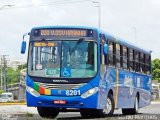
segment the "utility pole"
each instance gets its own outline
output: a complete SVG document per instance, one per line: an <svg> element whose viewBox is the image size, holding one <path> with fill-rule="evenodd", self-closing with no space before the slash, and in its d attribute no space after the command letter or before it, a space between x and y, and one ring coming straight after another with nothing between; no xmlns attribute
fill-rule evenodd
<svg viewBox="0 0 160 120"><path fill-rule="evenodd" d="M3 80L2 73L2 64L3 66L3 70L4 68L3 72L4 76L3 74L4 78L4 92L7 92L7 71L8 61L8 57L7 59L8 55L1 55L1 82Z"/></svg>
<svg viewBox="0 0 160 120"><path fill-rule="evenodd" d="M3 90L3 78L2 73L3 75L2 71L2 67L3 69L2 64L2 56L1 59L1 90Z"/></svg>
<svg viewBox="0 0 160 120"><path fill-rule="evenodd" d="M100 2L95 1L91 1L96 4L98 5L94 6L98 8L98 26L100 29L101 25L101 6Z"/></svg>

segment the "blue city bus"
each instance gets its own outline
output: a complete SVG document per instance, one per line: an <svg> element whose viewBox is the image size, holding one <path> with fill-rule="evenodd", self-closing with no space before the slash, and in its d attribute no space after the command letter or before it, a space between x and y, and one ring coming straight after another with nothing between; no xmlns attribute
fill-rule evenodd
<svg viewBox="0 0 160 120"><path fill-rule="evenodd" d="M28 53L28 63L26 79L26 99L28 107L37 107L37 110L40 116L46 118L55 118L61 111L79 111L82 117L100 117L113 115L115 109L122 109L122 113L126 115L129 114L134 114L138 113L138 109L150 105L151 101L151 51L140 48L121 39L115 37L96 28L89 27L69 26L48 26L46 27L38 27L32 28L31 32L24 34L21 50L21 54L25 53L26 46L26 42L24 39L26 35L30 35Z"/></svg>

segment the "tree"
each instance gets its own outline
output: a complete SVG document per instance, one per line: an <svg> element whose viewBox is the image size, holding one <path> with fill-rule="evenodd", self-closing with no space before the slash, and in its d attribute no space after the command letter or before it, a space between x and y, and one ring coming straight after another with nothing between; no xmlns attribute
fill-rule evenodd
<svg viewBox="0 0 160 120"><path fill-rule="evenodd" d="M19 65L17 69L15 71L13 68L9 67L7 69L7 85L15 83L20 81L20 72L22 69L26 69L27 65L28 64L22 64L24 65Z"/></svg>
<svg viewBox="0 0 160 120"><path fill-rule="evenodd" d="M21 70L27 68L27 63L26 63L22 65L20 65L18 66L18 70Z"/></svg>
<svg viewBox="0 0 160 120"><path fill-rule="evenodd" d="M158 80L159 83L160 81L160 59L154 59L152 62L152 79L154 80Z"/></svg>
<svg viewBox="0 0 160 120"><path fill-rule="evenodd" d="M14 70L13 68L9 67L7 69L7 84L11 84L12 82L12 84L20 81L20 71L18 70Z"/></svg>

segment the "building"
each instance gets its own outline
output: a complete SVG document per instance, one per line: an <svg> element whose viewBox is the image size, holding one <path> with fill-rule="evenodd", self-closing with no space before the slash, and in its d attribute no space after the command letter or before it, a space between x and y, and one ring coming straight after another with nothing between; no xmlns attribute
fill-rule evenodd
<svg viewBox="0 0 160 120"><path fill-rule="evenodd" d="M19 65L22 65L26 63L21 60L12 60L14 61L10 61L8 67L10 67L14 69L15 71L17 69Z"/></svg>

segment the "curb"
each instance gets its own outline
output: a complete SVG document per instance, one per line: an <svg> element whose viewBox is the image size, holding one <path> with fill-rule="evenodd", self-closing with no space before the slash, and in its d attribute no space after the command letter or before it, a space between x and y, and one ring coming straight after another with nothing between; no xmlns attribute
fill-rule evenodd
<svg viewBox="0 0 160 120"><path fill-rule="evenodd" d="M0 103L0 106L9 105L26 105L26 103Z"/></svg>

